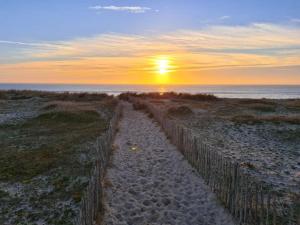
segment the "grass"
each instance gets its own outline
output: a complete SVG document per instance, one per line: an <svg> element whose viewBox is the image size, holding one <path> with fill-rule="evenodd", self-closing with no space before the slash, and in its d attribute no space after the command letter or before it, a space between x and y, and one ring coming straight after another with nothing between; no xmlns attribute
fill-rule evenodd
<svg viewBox="0 0 300 225"><path fill-rule="evenodd" d="M240 167L245 168L247 168L253 170L255 169L255 167L252 163L248 162L242 162L241 164L240 162Z"/></svg>
<svg viewBox="0 0 300 225"><path fill-rule="evenodd" d="M276 106L271 104L259 103L252 103L247 106L247 107L251 109L256 111L268 113L277 111L276 110Z"/></svg>
<svg viewBox="0 0 300 225"><path fill-rule="evenodd" d="M0 147L7 150L0 157L0 180L21 181L27 180L43 173L63 163L68 159L68 155L72 153L72 149L74 145L82 143L97 137L105 129L107 124L101 118L96 111L51 111L42 114L32 119L21 125L14 125L1 129L0 137L6 138Z"/></svg>
<svg viewBox="0 0 300 225"><path fill-rule="evenodd" d="M5 92L4 91L0 91L0 100L6 100L7 98L7 96Z"/></svg>
<svg viewBox="0 0 300 225"><path fill-rule="evenodd" d="M65 93L61 94L44 92L24 91L1 91L0 96L5 96L9 99L27 99L34 96L42 96L51 100L45 105L41 106L41 113L37 116L21 124L9 125L0 125L0 140L1 138L0 147L1 151L0 160L0 180L5 181L22 181L30 179L64 163L72 153L74 146L81 144L94 139L100 135L107 127L108 123L97 113L95 105L100 106L111 113L116 104L115 100L106 95L98 94L77 94ZM97 104L93 102L97 100Z"/></svg>
<svg viewBox="0 0 300 225"><path fill-rule="evenodd" d="M272 105L276 105L277 104L273 101L268 99L240 99L238 102L238 103L243 105L256 104Z"/></svg>
<svg viewBox="0 0 300 225"><path fill-rule="evenodd" d="M299 140L300 142L300 129L295 129L297 130L286 130L282 131L280 130L276 132L276 134L280 140L285 141L292 141ZM299 154L300 156L300 153Z"/></svg>
<svg viewBox="0 0 300 225"><path fill-rule="evenodd" d="M134 110L146 110L147 108L145 104L137 102L138 103L134 103L133 106Z"/></svg>
<svg viewBox="0 0 300 225"><path fill-rule="evenodd" d="M12 218L13 224L35 224L38 220L43 218L50 224L71 224L82 196L83 192L88 184L88 180L95 161L95 152L94 145L95 141L107 128L117 102L114 98L104 95L97 95L64 93L62 94L42 92L26 92L4 91L0 94L10 101L2 100L12 107L12 112L19 102L23 106L23 100L38 97L32 101L26 101L26 107L31 107L32 102L37 105L40 101L40 108L34 108L35 116L17 123L0 124L0 181L12 186L18 184L25 189L20 189L22 197L18 198L9 195L4 189L0 189L0 224ZM24 204L25 208L19 210ZM27 204L30 210L26 209Z"/></svg>
<svg viewBox="0 0 300 225"><path fill-rule="evenodd" d="M129 93L123 93L118 97L122 100L128 101L130 97L153 98L151 99L181 99L199 101L215 101L219 99L215 96L211 94L195 94L183 93L167 92L161 93L157 92L147 93L140 93L142 94L127 92Z"/></svg>
<svg viewBox="0 0 300 225"><path fill-rule="evenodd" d="M162 100L158 99L154 99L149 101L152 103L158 104L162 104L165 102Z"/></svg>
<svg viewBox="0 0 300 225"><path fill-rule="evenodd" d="M300 110L300 99L293 99L295 100L290 100L286 103L286 107L288 110L295 111L299 112Z"/></svg>
<svg viewBox="0 0 300 225"><path fill-rule="evenodd" d="M44 113L40 115L33 120L28 122L29 126L32 123L50 123L50 126L53 122L60 123L66 123L70 124L79 123L92 123L99 120L99 114L95 111L73 111L75 112L69 111L54 111L50 112Z"/></svg>
<svg viewBox="0 0 300 225"><path fill-rule="evenodd" d="M234 116L230 119L234 122L238 124L250 124L248 125L261 124L267 122L275 124L285 123L297 125L300 125L300 116L296 116L280 115L270 115L266 116L248 115L236 115L238 116Z"/></svg>
<svg viewBox="0 0 300 225"><path fill-rule="evenodd" d="M167 114L167 115L172 116L188 116L193 114L193 112L189 107L185 106L180 106L178 107L172 107L168 109Z"/></svg>
<svg viewBox="0 0 300 225"><path fill-rule="evenodd" d="M0 199L2 199L8 197L9 197L9 195L6 191L0 190Z"/></svg>
<svg viewBox="0 0 300 225"><path fill-rule="evenodd" d="M215 101L219 99L215 96L211 94L193 94L183 93L179 93L178 96L179 99L185 99L199 101Z"/></svg>
<svg viewBox="0 0 300 225"><path fill-rule="evenodd" d="M79 93L65 92L61 93L53 92L40 91L22 90L15 90L1 91L0 89L0 99L19 100L29 99L34 97L45 98L52 100L71 101L82 101L86 102L91 101L100 101L109 98L114 98L103 93Z"/></svg>

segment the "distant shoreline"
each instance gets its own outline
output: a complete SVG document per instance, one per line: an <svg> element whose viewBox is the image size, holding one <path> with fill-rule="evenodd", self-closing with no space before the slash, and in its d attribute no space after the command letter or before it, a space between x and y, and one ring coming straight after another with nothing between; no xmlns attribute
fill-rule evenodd
<svg viewBox="0 0 300 225"><path fill-rule="evenodd" d="M258 99L262 98L277 99L291 99L300 98L300 85L135 85L137 84L131 85L110 85L106 84L102 85L92 84L93 85L79 84L24 84L0 83L0 90L29 90L57 92L74 92L103 93L115 96L125 92L135 92L139 93L156 92L169 92L188 93L192 94L201 93L213 94L221 98L249 98Z"/></svg>
<svg viewBox="0 0 300 225"><path fill-rule="evenodd" d="M70 86L246 86L244 87L251 86L262 86L260 87L267 86L265 87L272 86L300 86L300 84L141 84L132 84L128 83L128 84L123 83L117 84L111 84L107 83L103 84L99 83L95 84L91 83L45 83L18 83L4 82L0 82L0 85L43 85Z"/></svg>

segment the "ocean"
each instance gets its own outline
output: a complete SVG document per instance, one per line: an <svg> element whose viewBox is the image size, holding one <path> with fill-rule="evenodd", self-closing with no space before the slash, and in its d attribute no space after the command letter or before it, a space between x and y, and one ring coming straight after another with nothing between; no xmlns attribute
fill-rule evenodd
<svg viewBox="0 0 300 225"><path fill-rule="evenodd" d="M172 91L177 92L182 92L194 94L197 93L202 93L213 94L219 97L230 98L253 98L257 99L262 98L281 99L300 98L300 85L89 85L67 84L10 84L0 83L0 90L8 90L12 89L19 90L39 90L44 91L67 92L93 92L106 93L112 95L117 95L126 92L135 92L139 93L144 92L168 92Z"/></svg>

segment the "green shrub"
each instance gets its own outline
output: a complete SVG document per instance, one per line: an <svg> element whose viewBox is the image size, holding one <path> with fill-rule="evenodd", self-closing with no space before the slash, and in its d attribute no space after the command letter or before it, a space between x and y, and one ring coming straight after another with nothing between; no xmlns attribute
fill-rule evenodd
<svg viewBox="0 0 300 225"><path fill-rule="evenodd" d="M254 104L250 104L248 107L251 109L262 112L275 112L276 110L276 106L268 104L260 103L252 103Z"/></svg>
<svg viewBox="0 0 300 225"><path fill-rule="evenodd" d="M53 111L45 113L39 115L37 118L33 119L39 122L48 122L67 123L90 123L94 121L99 119L99 114L95 111Z"/></svg>
<svg viewBox="0 0 300 225"><path fill-rule="evenodd" d="M146 110L147 108L145 104L137 102L138 103L134 103L133 106L134 110Z"/></svg>
<svg viewBox="0 0 300 225"><path fill-rule="evenodd" d="M172 107L168 109L167 114L167 115L172 116L188 116L193 114L193 112L189 107L185 106L180 106L178 107Z"/></svg>

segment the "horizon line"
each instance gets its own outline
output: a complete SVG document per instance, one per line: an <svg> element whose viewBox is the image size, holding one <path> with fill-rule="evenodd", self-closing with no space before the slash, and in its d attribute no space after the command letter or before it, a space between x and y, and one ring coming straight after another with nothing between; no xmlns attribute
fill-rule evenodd
<svg viewBox="0 0 300 225"><path fill-rule="evenodd" d="M4 84L11 85L83 85L96 86L100 85L107 86L300 86L300 82L299 84L275 84L277 83L271 84L254 84L256 83L242 84L200 84L202 83L196 84L185 83L179 84L149 84L141 83L137 84L125 83L127 84L121 83L120 84L114 83L65 83L39 83L15 82L10 82L4 83L0 82L0 85L6 85Z"/></svg>

